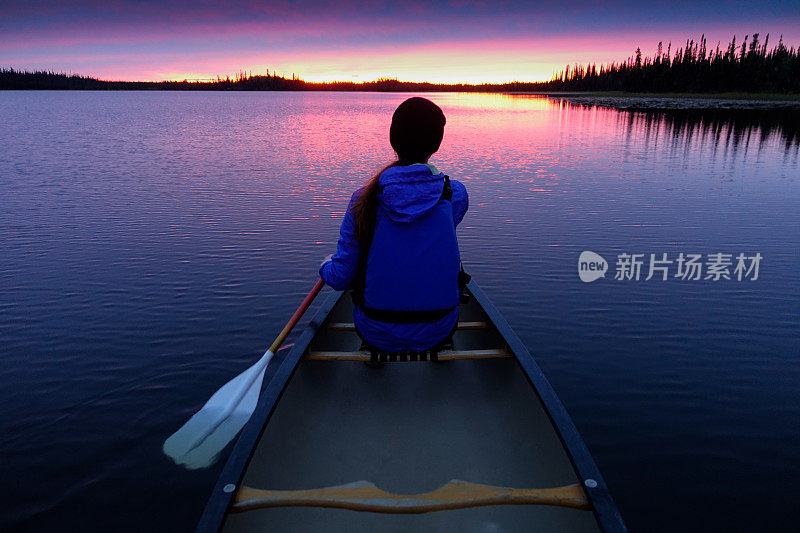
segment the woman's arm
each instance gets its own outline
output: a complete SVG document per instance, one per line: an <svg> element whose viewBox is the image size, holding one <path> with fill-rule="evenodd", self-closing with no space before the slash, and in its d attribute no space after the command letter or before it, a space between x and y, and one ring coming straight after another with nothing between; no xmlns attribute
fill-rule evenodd
<svg viewBox="0 0 800 533"><path fill-rule="evenodd" d="M469 207L469 200L467 191L465 187L461 182L454 180L450 180L452 191L453 192L451 201L454 220L456 226L461 222Z"/></svg>
<svg viewBox="0 0 800 533"><path fill-rule="evenodd" d="M355 233L354 219L351 208L358 194L358 190L352 197L340 229L336 252L330 259L322 264L319 270L320 277L335 290L344 290L349 288L352 281L356 274L359 264L359 243Z"/></svg>

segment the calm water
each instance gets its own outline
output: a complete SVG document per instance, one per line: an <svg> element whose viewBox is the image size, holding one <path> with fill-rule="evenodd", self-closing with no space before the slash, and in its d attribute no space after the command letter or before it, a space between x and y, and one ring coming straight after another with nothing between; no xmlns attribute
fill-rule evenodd
<svg viewBox="0 0 800 533"><path fill-rule="evenodd" d="M0 335L3 356L0 368L0 529L44 530L61 526L86 530L191 530L198 518L220 467L190 473L173 465L160 451L161 443L221 385L262 353L314 281L319 260L333 251L343 210L352 191L392 156L387 139L390 113L408 94L5 92L0 93ZM800 493L800 165L798 139L788 112L741 115L638 113L524 96L433 94L449 118L443 147L431 162L468 186L472 204L458 235L465 264L530 348L580 429L632 531L798 529L796 502ZM614 281L613 266L619 253L667 253L672 260L680 253L763 254L758 281ZM583 249L597 252L611 262L612 273L592 284L579 281L576 260Z"/></svg>

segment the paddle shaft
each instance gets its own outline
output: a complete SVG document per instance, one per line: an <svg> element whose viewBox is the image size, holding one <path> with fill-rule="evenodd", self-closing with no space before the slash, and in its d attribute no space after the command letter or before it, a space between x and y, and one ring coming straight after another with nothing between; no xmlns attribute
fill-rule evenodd
<svg viewBox="0 0 800 533"><path fill-rule="evenodd" d="M324 285L324 280L319 279L309 294L305 298L286 325L270 347L269 350L273 353L277 352L281 345L313 301Z"/></svg>

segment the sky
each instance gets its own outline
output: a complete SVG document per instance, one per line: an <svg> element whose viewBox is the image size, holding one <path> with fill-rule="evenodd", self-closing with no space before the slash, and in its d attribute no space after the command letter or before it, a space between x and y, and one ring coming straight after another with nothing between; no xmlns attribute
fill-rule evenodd
<svg viewBox="0 0 800 533"><path fill-rule="evenodd" d="M0 67L50 70L88 75L108 80L163 80L208 79L244 71L259 75L270 71L311 81L366 81L389 77L406 81L463 82L469 83L548 80L567 64L607 63L627 59L639 46L645 55L654 55L659 41L677 46L705 34L711 47L758 32L775 44L781 33L788 46L800 46L800 0L635 2L561 1L532 2L464 0L378 3L346 0L301 0L292 2L210 1L89 0L43 1L0 0Z"/></svg>

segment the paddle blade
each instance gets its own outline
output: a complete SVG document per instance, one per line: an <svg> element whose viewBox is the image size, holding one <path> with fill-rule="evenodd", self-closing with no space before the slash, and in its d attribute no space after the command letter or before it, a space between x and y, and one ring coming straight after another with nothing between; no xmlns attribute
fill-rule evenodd
<svg viewBox="0 0 800 533"><path fill-rule="evenodd" d="M273 355L272 351L267 351L259 361L224 385L208 401L187 423L165 441L163 451L177 463L189 469L207 468L215 462L219 454L243 427L252 414L257 404L266 368Z"/></svg>

